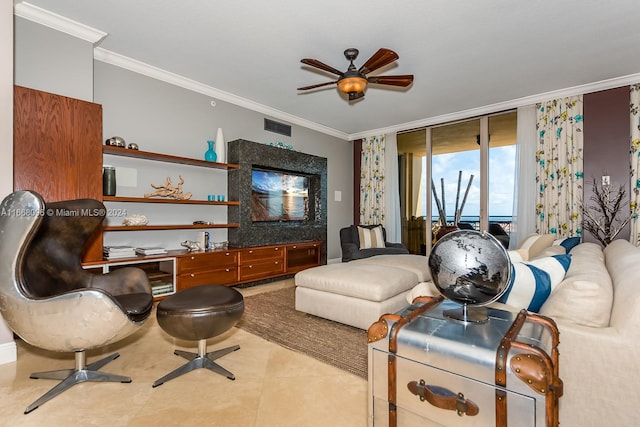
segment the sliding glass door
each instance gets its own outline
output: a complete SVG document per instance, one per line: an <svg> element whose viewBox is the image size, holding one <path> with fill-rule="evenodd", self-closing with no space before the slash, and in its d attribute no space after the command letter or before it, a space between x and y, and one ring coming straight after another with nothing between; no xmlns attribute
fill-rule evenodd
<svg viewBox="0 0 640 427"><path fill-rule="evenodd" d="M432 243L449 231L460 228L487 230L508 246L513 203L516 130L516 112L509 112L398 134L398 151L400 158L400 170L401 204L403 220L403 242L412 253L428 254Z"/></svg>

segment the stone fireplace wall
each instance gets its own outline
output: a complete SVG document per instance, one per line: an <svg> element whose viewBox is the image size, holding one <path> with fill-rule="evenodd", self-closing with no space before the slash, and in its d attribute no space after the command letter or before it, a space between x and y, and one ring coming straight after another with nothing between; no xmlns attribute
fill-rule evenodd
<svg viewBox="0 0 640 427"><path fill-rule="evenodd" d="M239 206L230 206L228 210L228 223L240 223L239 228L229 228L228 233L229 244L235 246L245 246L279 244L313 240L323 242L322 255L322 264L326 264L327 210L327 159L325 158L245 140L236 140L228 142L228 163L239 163L239 169L228 170L228 195L230 200L239 200ZM251 217L251 171L254 166L262 168L269 168L301 174L309 176L309 221L275 222L252 222Z"/></svg>

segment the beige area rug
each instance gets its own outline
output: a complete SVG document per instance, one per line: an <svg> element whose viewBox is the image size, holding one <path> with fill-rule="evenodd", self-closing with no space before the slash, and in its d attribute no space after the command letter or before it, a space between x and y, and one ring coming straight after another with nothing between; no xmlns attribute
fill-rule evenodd
<svg viewBox="0 0 640 427"><path fill-rule="evenodd" d="M289 349L305 354L318 360L367 379L367 342L366 331L353 327L304 313L295 310L295 287L289 287L284 289L267 292L244 297L245 309L243 316L236 326L251 333Z"/></svg>

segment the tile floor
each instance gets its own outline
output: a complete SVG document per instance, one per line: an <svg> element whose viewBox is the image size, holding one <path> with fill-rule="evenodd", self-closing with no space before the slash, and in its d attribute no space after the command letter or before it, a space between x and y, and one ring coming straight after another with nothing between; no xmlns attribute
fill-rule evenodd
<svg viewBox="0 0 640 427"><path fill-rule="evenodd" d="M235 382L209 371L199 369L155 388L150 387L153 381L184 363L184 359L172 354L175 348L198 352L196 343L173 339L163 332L152 315L140 332L108 348L87 353L88 363L113 352L120 352L120 357L105 366L102 371L130 376L134 382L129 384L113 383L84 383L75 386L28 414L23 414L25 408L54 385L56 381L28 379L32 372L74 367L73 355L46 352L18 341L18 362L0 365L0 426L7 426L141 426L251 426L256 427L279 426L312 427L316 426L357 427L367 425L367 381L301 354L288 350L236 328L208 341L208 350L239 344L241 349L218 360L220 364L236 375ZM240 290L246 295L291 285L291 281L284 281Z"/></svg>

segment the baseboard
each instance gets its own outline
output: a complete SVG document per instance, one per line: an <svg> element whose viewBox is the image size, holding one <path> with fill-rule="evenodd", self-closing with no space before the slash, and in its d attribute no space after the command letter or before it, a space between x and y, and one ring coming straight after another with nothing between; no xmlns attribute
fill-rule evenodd
<svg viewBox="0 0 640 427"><path fill-rule="evenodd" d="M3 364L14 362L17 360L17 347L14 340L9 342L0 344L0 365Z"/></svg>

